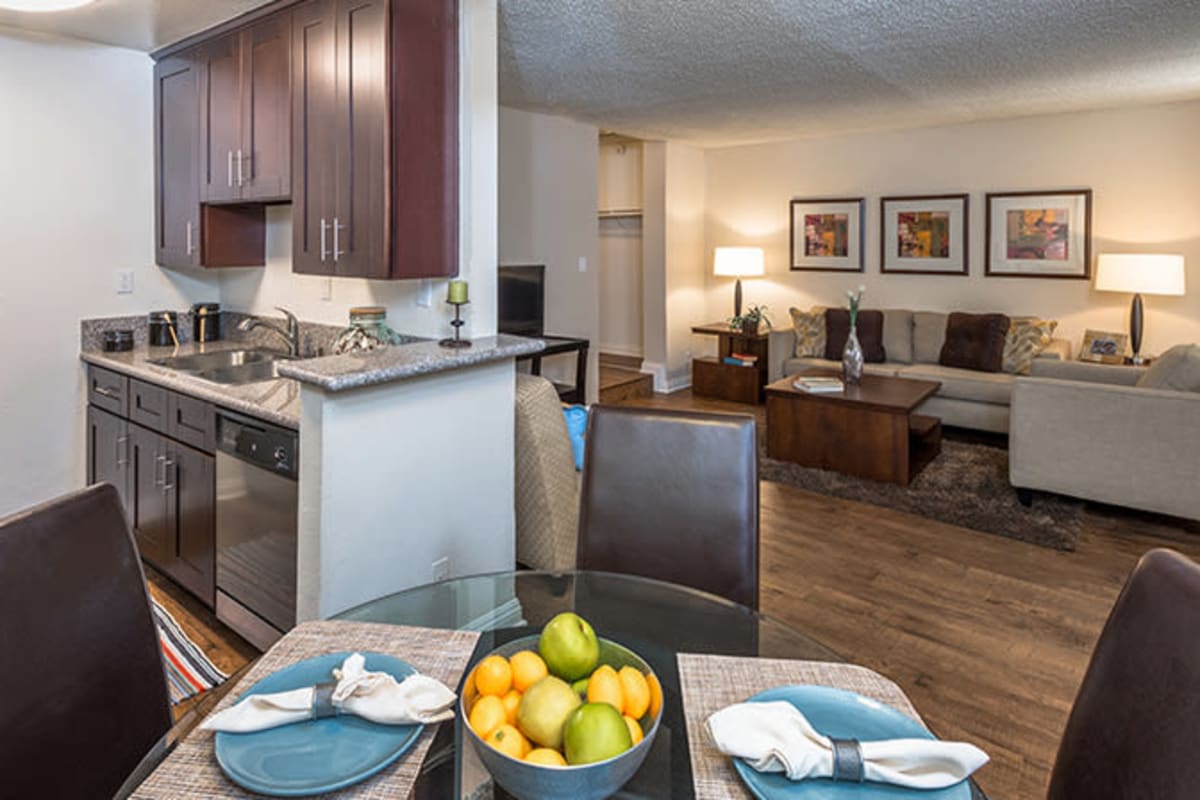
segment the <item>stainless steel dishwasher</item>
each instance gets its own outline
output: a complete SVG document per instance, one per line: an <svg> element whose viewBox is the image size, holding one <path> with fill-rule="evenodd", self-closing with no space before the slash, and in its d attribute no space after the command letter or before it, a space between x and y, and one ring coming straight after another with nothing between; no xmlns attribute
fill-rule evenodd
<svg viewBox="0 0 1200 800"><path fill-rule="evenodd" d="M216 616L254 645L265 650L295 625L296 607L298 499L298 433L231 412L218 409L216 461Z"/></svg>

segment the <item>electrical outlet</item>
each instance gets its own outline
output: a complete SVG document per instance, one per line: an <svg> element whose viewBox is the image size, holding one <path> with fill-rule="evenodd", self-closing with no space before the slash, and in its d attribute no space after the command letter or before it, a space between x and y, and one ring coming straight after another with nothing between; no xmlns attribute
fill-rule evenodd
<svg viewBox="0 0 1200 800"><path fill-rule="evenodd" d="M421 279L419 283L417 295L417 306L431 309L433 302L433 283L431 279Z"/></svg>
<svg viewBox="0 0 1200 800"><path fill-rule="evenodd" d="M134 274L132 270L122 270L116 272L116 290L117 294L132 294L134 291Z"/></svg>
<svg viewBox="0 0 1200 800"><path fill-rule="evenodd" d="M333 280L332 277L327 277L322 280L321 285L320 299L323 301L331 301L332 297Z"/></svg>
<svg viewBox="0 0 1200 800"><path fill-rule="evenodd" d="M433 562L431 566L432 576L433 583L446 580L449 576L449 561L448 557L443 557Z"/></svg>

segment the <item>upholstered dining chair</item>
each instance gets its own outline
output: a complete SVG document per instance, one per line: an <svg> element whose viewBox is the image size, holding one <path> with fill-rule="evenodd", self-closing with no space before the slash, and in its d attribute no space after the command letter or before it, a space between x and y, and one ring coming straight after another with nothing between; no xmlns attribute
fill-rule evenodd
<svg viewBox="0 0 1200 800"><path fill-rule="evenodd" d="M1158 549L1147 553L1135 567L1119 596L1098 641L1071 712L1052 773L1048 796L1050 800L1153 798L1157 800L1182 800L1200 795L1200 762L1194 751L1200 736L1200 566L1173 551Z"/></svg>
<svg viewBox="0 0 1200 800"><path fill-rule="evenodd" d="M755 420L752 416L687 412L623 406L595 406L591 409L586 440L580 504L577 563L580 569L620 572L669 581L704 590L757 609L759 585L759 506Z"/></svg>
<svg viewBox="0 0 1200 800"><path fill-rule="evenodd" d="M101 483L0 520L0 796L34 798L111 798L171 727L172 717L157 631L151 614L142 567L115 488Z"/></svg>

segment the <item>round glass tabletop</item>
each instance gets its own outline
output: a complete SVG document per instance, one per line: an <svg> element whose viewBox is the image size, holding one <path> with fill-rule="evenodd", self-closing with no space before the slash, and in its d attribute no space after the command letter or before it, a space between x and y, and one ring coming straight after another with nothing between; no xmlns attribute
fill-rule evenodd
<svg viewBox="0 0 1200 800"><path fill-rule="evenodd" d="M719 597L685 587L634 576L591 572L551 573L526 571L467 577L412 589L375 600L340 614L337 619L480 631L481 636L470 664L507 641L536 632L557 613L571 610L588 620L599 634L625 645L643 657L660 677L664 692L664 711L660 731L643 767L616 797L658 798L693 797L692 777L675 654L683 652L831 661L843 660L818 642L777 621ZM494 789L470 747L464 747L458 726L441 726L414 794L417 798L507 798L502 790Z"/></svg>

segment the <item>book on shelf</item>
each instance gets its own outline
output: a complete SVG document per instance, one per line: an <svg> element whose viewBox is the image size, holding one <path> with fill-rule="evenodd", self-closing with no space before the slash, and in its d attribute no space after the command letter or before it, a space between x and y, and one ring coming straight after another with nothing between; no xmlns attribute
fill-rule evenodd
<svg viewBox="0 0 1200 800"><path fill-rule="evenodd" d="M751 364L757 363L759 357L755 355L732 352L729 357Z"/></svg>
<svg viewBox="0 0 1200 800"><path fill-rule="evenodd" d="M736 366L745 367L752 367L756 365L752 362L747 362L732 356L727 356L722 359L723 363Z"/></svg>
<svg viewBox="0 0 1200 800"><path fill-rule="evenodd" d="M796 379L793 383L794 388L811 393L838 393L844 391L844 385L840 379L832 377L801 377Z"/></svg>

